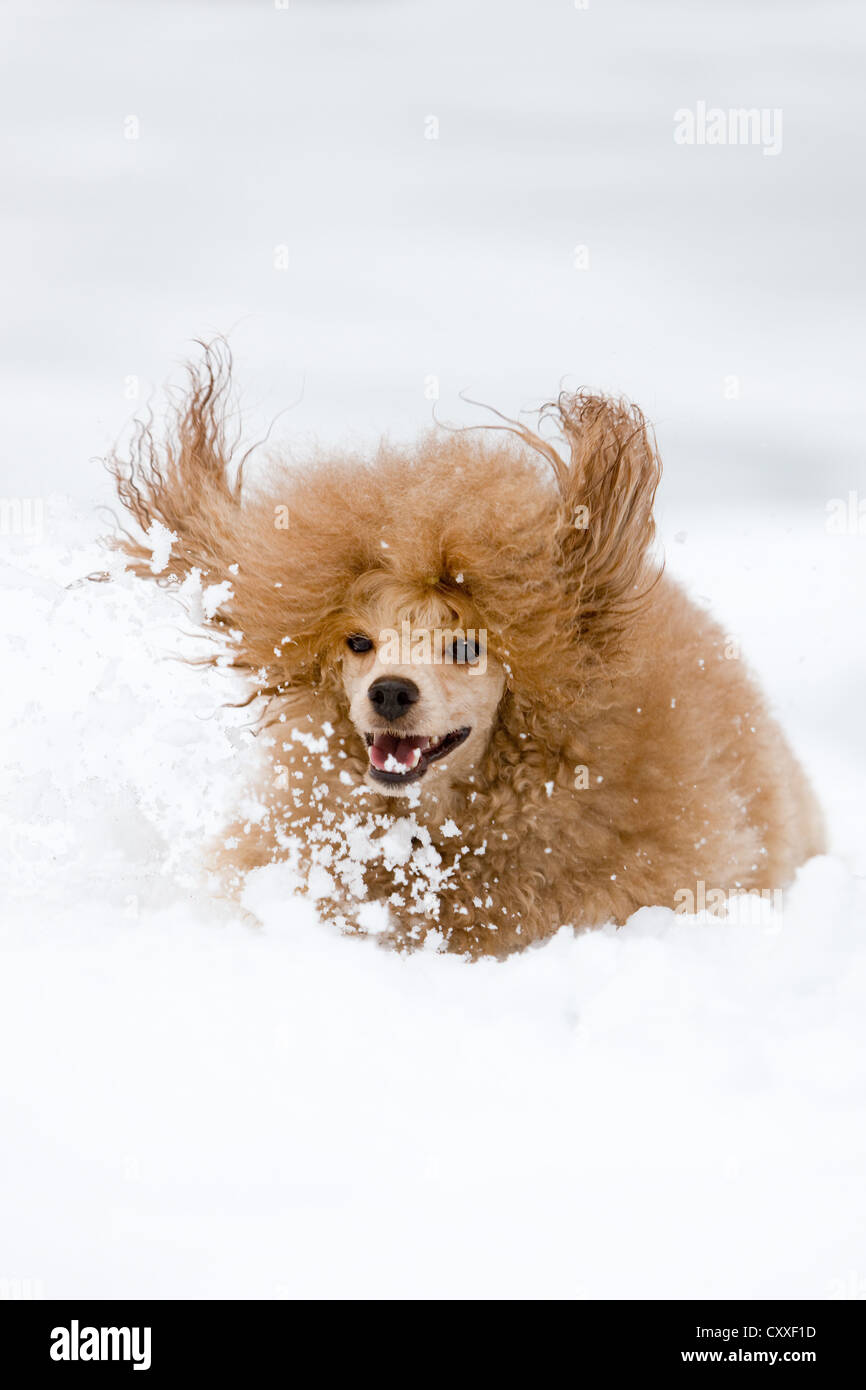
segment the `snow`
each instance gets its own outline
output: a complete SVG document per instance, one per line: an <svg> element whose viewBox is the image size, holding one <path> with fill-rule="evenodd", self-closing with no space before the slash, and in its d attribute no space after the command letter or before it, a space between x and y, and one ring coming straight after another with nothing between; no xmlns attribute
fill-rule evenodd
<svg viewBox="0 0 866 1390"><path fill-rule="evenodd" d="M0 951L0 1286L58 1297L831 1297L863 1289L866 744L862 603L866 575L862 441L863 344L854 307L863 247L851 181L863 125L858 36L842 8L785 7L783 56L767 79L766 52L779 50L779 14L746 6L534 3L330 4L157 3L143 7L14 0L3 9L2 84L12 154L4 168L3 521L0 531ZM267 445L300 454L311 437L363 447L385 430L401 439L439 419L477 422L461 391L513 414L578 381L633 395L654 419L667 471L659 501L666 562L716 611L767 689L827 808L832 854L806 865L783 902L725 923L646 907L619 931L568 933L503 964L466 964L428 947L408 958L379 947L382 908L363 907L364 940L322 923L287 863L251 875L241 907L219 901L202 867L202 848L232 817L256 748L234 676L179 660L213 651L199 623L221 596L191 576L181 597L121 573L99 583L108 482L94 460L148 403L195 335L230 329L252 439L288 404ZM672 113L701 101L785 109L783 154L676 147ZM154 568L168 562L170 534L153 533Z"/></svg>

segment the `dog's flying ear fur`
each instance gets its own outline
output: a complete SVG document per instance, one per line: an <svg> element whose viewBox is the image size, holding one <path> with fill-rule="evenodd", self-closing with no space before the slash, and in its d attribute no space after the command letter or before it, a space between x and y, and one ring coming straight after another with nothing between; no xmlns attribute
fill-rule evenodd
<svg viewBox="0 0 866 1390"><path fill-rule="evenodd" d="M577 612L579 633L593 635L597 643L613 636L641 600L647 588L646 568L648 552L655 535L653 504L662 469L652 432L639 408L623 400L581 393L560 396L554 407L569 448L569 462L560 472L559 484L562 497L560 543Z"/></svg>
<svg viewBox="0 0 866 1390"><path fill-rule="evenodd" d="M655 535L653 504L662 468L652 432L639 408L622 399L581 392L573 394L564 393L540 410L540 420L553 419L566 444L566 457L545 438L518 425L518 433L551 463L560 494L558 540L568 598L578 639L599 651L611 648L648 591L648 554Z"/></svg>
<svg viewBox="0 0 866 1390"><path fill-rule="evenodd" d="M171 560L163 577L184 577L196 567L209 582L224 580L241 503L241 490L245 453L234 466L239 440L227 438L226 422L231 380L231 355L224 340L213 344L202 343L203 353L200 363L187 365L188 385L175 408L162 442L155 439L151 419L137 423L128 460L114 454L107 460L121 502L145 534L158 522L173 534ZM114 544L129 557L131 569L141 576L154 578L151 547L124 530Z"/></svg>
<svg viewBox="0 0 866 1390"><path fill-rule="evenodd" d="M554 679L566 699L569 688L583 690L594 666L610 671L625 632L662 573L661 564L654 564L649 553L655 534L653 504L662 469L652 431L639 408L625 400L584 392L562 394L539 411L539 427L549 419L561 438L556 443L520 422L501 415L507 429L550 464L557 482L556 545L562 586L556 635L547 644L548 668L536 658L542 683Z"/></svg>

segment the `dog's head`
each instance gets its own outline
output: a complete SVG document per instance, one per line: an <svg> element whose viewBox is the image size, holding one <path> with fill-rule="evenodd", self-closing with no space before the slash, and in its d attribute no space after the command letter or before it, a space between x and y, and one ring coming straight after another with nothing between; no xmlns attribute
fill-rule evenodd
<svg viewBox="0 0 866 1390"><path fill-rule="evenodd" d="M442 578L426 597L413 599L396 578L382 570L370 572L352 587L349 626L340 654L340 679L349 717L364 742L368 760L366 781L386 795L404 795L408 789L423 782L425 790L458 780L471 781L480 758L488 744L505 686L505 670L489 647L489 634L479 623L470 603L456 591L449 601ZM455 591L464 581L462 575L449 580Z"/></svg>
<svg viewBox="0 0 866 1390"><path fill-rule="evenodd" d="M650 582L653 498L660 470L654 444L640 412L624 403L590 395L563 396L545 412L560 430L560 446L512 421L502 432L436 432L408 451L383 445L373 459L319 457L303 465L274 467L249 497L234 477L223 424L227 364L211 349L162 448L143 430L131 465L114 462L121 498L144 530L167 528L174 540L163 578L200 572L206 585L220 585L213 620L231 636L238 665L250 674L258 692L306 710L305 719L351 729L366 783L388 796L473 781L497 726L534 730L550 744L593 691L615 675L626 637ZM128 538L122 543L141 574L153 574L152 546Z"/></svg>

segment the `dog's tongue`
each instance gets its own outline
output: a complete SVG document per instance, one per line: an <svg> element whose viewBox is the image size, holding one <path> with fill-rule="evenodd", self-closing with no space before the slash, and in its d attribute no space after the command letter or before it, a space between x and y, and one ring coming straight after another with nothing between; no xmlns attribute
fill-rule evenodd
<svg viewBox="0 0 866 1390"><path fill-rule="evenodd" d="M411 766L414 761L414 749L423 750L429 743L429 737L419 736L399 738L389 733L380 733L375 735L373 743L368 750L372 765L380 769L384 769L388 758L392 757L405 766Z"/></svg>

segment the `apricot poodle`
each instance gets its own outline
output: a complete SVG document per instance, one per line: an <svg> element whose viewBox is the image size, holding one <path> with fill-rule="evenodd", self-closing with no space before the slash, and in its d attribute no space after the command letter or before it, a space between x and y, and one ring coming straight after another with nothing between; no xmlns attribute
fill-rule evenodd
<svg viewBox="0 0 866 1390"><path fill-rule="evenodd" d="M228 830L218 849L229 883L239 891L249 870L276 860L290 861L299 887L346 930L376 931L396 945L427 944L468 955L504 957L560 929L623 922L642 905L678 906L689 893L779 890L824 843L820 813L803 773L742 661L728 658L722 630L664 572L653 550L653 501L661 469L652 433L636 406L593 394L564 395L541 412L537 432L510 420L480 431L433 431L408 450L383 443L372 458L322 454L297 465L274 459L256 484L243 481L247 456L233 465L229 354L221 345L205 347L163 442L141 425L130 459L112 458L119 495L140 529L118 539L137 574L170 583L191 578L207 586L213 623L249 682L264 755L254 811Z"/></svg>

